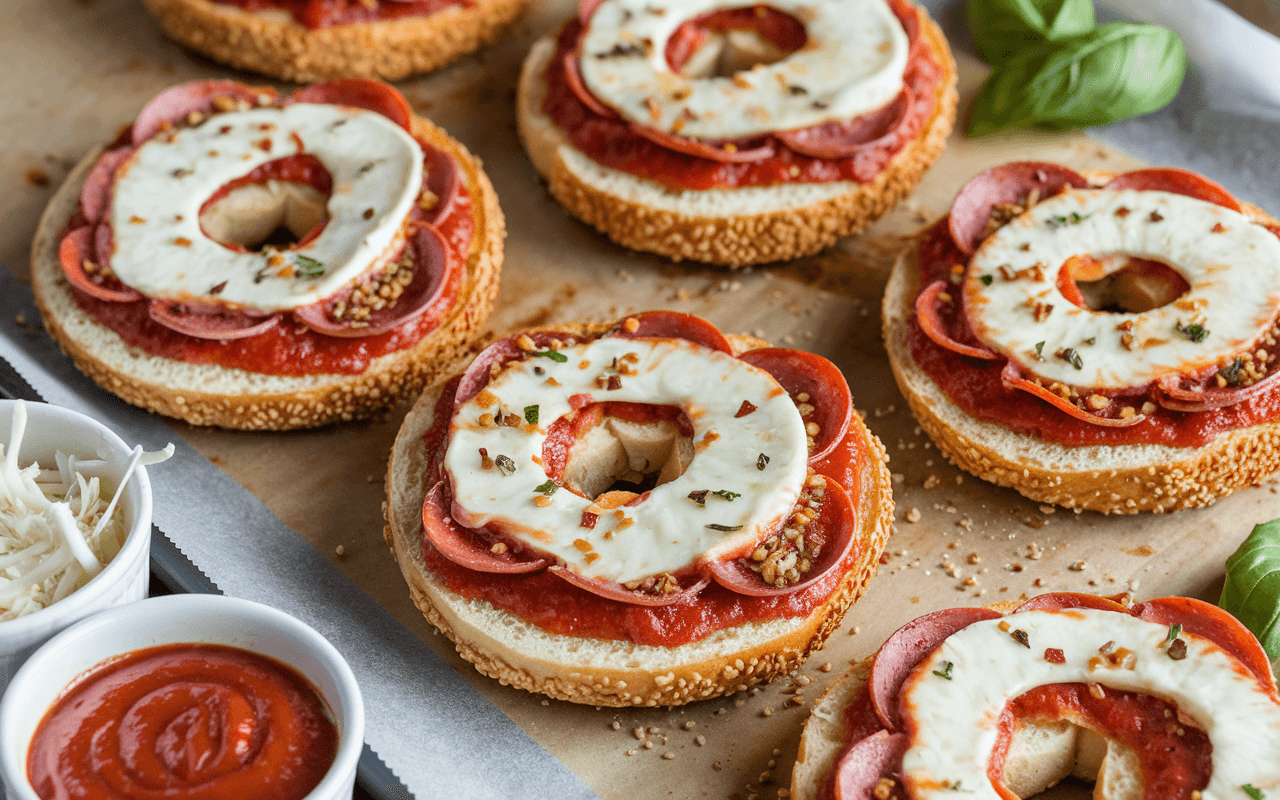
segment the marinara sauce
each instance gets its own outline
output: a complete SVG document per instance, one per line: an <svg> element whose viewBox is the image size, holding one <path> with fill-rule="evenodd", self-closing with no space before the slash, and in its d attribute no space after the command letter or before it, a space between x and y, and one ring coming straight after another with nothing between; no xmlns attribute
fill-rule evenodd
<svg viewBox="0 0 1280 800"><path fill-rule="evenodd" d="M325 702L307 680L293 668L260 654L221 644L173 644L135 651L99 665L67 689L39 722L28 753L28 777L41 799L72 797L94 800L177 798L184 800L301 800L321 781L336 757L338 733Z"/></svg>

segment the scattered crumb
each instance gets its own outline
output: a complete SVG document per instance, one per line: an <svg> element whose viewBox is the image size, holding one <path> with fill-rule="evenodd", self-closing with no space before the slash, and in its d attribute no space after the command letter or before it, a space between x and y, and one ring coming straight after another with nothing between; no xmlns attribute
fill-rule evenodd
<svg viewBox="0 0 1280 800"><path fill-rule="evenodd" d="M974 565L981 563L981 556L976 552L971 552L967 558L967 563Z"/></svg>
<svg viewBox="0 0 1280 800"><path fill-rule="evenodd" d="M50 184L51 180L48 174L39 168L31 168L26 171L24 175L26 181L33 186L42 188L46 187Z"/></svg>
<svg viewBox="0 0 1280 800"><path fill-rule="evenodd" d="M684 730L693 730L696 726L696 722L691 720L692 721L686 721L683 725Z"/></svg>
<svg viewBox="0 0 1280 800"><path fill-rule="evenodd" d="M654 744L652 741L647 740L643 742L642 747L643 749L648 750L653 748Z"/></svg>
<svg viewBox="0 0 1280 800"><path fill-rule="evenodd" d="M626 757L627 756L632 756L636 755L637 751L634 749L630 749L625 752Z"/></svg>
<svg viewBox="0 0 1280 800"><path fill-rule="evenodd" d="M695 743L699 746L704 746L706 742L706 737L702 735L695 736Z"/></svg>
<svg viewBox="0 0 1280 800"><path fill-rule="evenodd" d="M643 727L636 727L633 731L634 737L638 740L643 740L645 737L645 732Z"/></svg>
<svg viewBox="0 0 1280 800"><path fill-rule="evenodd" d="M893 472L895 473L891 473L891 479L894 484L902 484L905 480L905 476L901 473Z"/></svg>
<svg viewBox="0 0 1280 800"><path fill-rule="evenodd" d="M671 760L675 758L675 754L672 752L667 752L662 754L662 758L665 760Z"/></svg>
<svg viewBox="0 0 1280 800"><path fill-rule="evenodd" d="M918 508L913 507L904 515L908 523L918 523L922 515Z"/></svg>
<svg viewBox="0 0 1280 800"><path fill-rule="evenodd" d="M1086 562L1084 560L1080 560L1070 565L1069 568L1072 571L1080 572L1085 570L1087 566Z"/></svg>
<svg viewBox="0 0 1280 800"><path fill-rule="evenodd" d="M615 731L621 729L621 723L616 720L611 722L610 727Z"/></svg>
<svg viewBox="0 0 1280 800"><path fill-rule="evenodd" d="M346 557L346 550L344 545L338 544L335 549L336 556L341 559Z"/></svg>
<svg viewBox="0 0 1280 800"><path fill-rule="evenodd" d="M939 486L941 482L939 478L934 474L930 474L922 484L924 489L928 490L933 489Z"/></svg>
<svg viewBox="0 0 1280 800"><path fill-rule="evenodd" d="M820 672L827 673L831 672L833 667L831 662L826 662L817 668Z"/></svg>
<svg viewBox="0 0 1280 800"><path fill-rule="evenodd" d="M1056 507L1047 505L1040 505L1038 510L1043 514L1050 515L1056 513Z"/></svg>

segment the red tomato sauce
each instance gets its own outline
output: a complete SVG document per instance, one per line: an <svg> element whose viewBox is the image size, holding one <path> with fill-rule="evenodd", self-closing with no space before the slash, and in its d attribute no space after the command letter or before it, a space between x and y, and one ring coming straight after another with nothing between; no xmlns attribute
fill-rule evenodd
<svg viewBox="0 0 1280 800"><path fill-rule="evenodd" d="M414 346L435 328L453 307L465 270L458 270L438 301L421 315L385 333L365 337L343 338L322 335L288 320L257 336L225 341L201 339L176 332L151 320L147 313L148 298L130 303L105 302L78 291L73 292L77 305L92 317L119 335L126 343L153 355L199 364L212 364L264 374L294 376L331 373L360 374L375 358ZM465 188L461 186L446 217L434 225L451 249L450 257L466 260L474 230L472 202Z"/></svg>
<svg viewBox="0 0 1280 800"><path fill-rule="evenodd" d="M262 10L279 9L288 11L299 24L312 29L318 29L353 23L373 22L419 16L428 16L451 6L473 7L475 0L414 0L410 2L379 2L370 7L360 0L214 0L215 3L235 6L250 12Z"/></svg>
<svg viewBox="0 0 1280 800"><path fill-rule="evenodd" d="M176 644L139 650L100 665L70 687L47 712L37 729L28 754L28 777L40 798L73 797L93 800L176 798L184 800L301 800L323 779L337 753L338 733L324 701L306 679L291 667L256 653L222 645Z"/></svg>
<svg viewBox="0 0 1280 800"><path fill-rule="evenodd" d="M570 87L565 75L564 56L577 48L583 26L575 18L560 31L555 55L546 73L547 93L542 110L565 132L573 145L599 164L672 187L698 190L846 180L869 182L914 138L936 107L935 93L944 73L926 47L912 47L903 81L912 89L916 97L893 141L846 159L824 159L801 155L777 143L774 156L751 163L726 163L669 150L632 131L625 120L603 117L586 107ZM787 21L794 19L761 5L745 9L732 9L705 15L685 24L668 44L667 57L674 64L687 60L705 30L747 27L741 18L743 10L753 17L757 7L769 12L751 25L784 50L794 48L799 35ZM899 16L916 13L904 5L890 3Z"/></svg>
<svg viewBox="0 0 1280 800"><path fill-rule="evenodd" d="M815 584L794 593L765 597L752 597L734 593L712 582L693 600L666 606L642 606L606 599L576 587L547 571L522 574L489 574L467 569L446 558L424 535L421 550L427 568L452 591L468 599L480 599L552 634L627 641L642 645L677 646L701 640L713 632L749 622L804 617L829 600L863 553L857 541L840 564ZM843 484L856 510L861 499L861 475L869 463L869 454L857 432L852 430L827 458L813 466L817 472ZM447 385L437 404L432 427L422 437L429 453L441 453L453 409L453 387ZM440 457L435 457L427 476L429 484L438 478ZM822 533L811 527L815 538Z"/></svg>
<svg viewBox="0 0 1280 800"><path fill-rule="evenodd" d="M1205 732L1196 727L1179 722L1176 705L1154 696L1105 688L1103 698L1094 697L1084 683L1048 684L1032 690L1011 701L1000 719L997 743L988 766L988 775L995 786L1003 788L1004 761L1016 720L1031 721L1050 721L1064 718L1121 742L1136 751L1141 764L1144 787L1143 800L1189 800L1208 784L1212 769L1212 746Z"/></svg>
<svg viewBox="0 0 1280 800"><path fill-rule="evenodd" d="M1004 387L1000 376L1006 360L983 361L962 356L935 343L926 335L913 314L908 325L907 340L913 360L964 412L975 418L995 423L1017 433L1069 446L1155 444L1183 447L1202 447L1220 433L1280 419L1280 392L1266 392L1229 407L1195 412L1177 412L1160 406L1144 421L1126 428L1105 427L1078 420L1025 392ZM968 259L951 244L945 217L927 233L920 246L921 287L948 276L950 264L966 264ZM1138 395L1129 399L1139 407L1147 397Z"/></svg>

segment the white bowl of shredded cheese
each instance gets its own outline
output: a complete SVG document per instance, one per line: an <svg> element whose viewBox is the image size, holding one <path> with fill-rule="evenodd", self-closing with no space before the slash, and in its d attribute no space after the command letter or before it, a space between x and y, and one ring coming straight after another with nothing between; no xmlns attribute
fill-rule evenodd
<svg viewBox="0 0 1280 800"><path fill-rule="evenodd" d="M15 672L41 644L76 621L100 611L144 599L148 590L152 496L145 465L160 459L125 444L114 432L87 416L52 405L0 400L0 690L7 686Z"/></svg>

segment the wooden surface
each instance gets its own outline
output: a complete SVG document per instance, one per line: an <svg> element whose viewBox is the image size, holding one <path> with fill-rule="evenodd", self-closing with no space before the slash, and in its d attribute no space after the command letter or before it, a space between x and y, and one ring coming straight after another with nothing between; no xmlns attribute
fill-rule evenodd
<svg viewBox="0 0 1280 800"><path fill-rule="evenodd" d="M255 495L473 682L477 688L606 798L773 798L786 785L808 705L850 662L869 655L894 628L920 614L945 606L981 604L1053 590L1132 592L1140 599L1175 593L1216 599L1224 561L1255 523L1280 516L1274 485L1243 491L1210 509L1167 516L1105 517L1043 507L964 475L948 465L918 428L892 380L879 338L879 298L891 259L905 239L942 213L965 178L990 165L1019 158L1057 159L1077 168L1123 169L1137 162L1082 136L1017 133L972 143L957 137L914 195L867 234L792 265L733 272L681 265L623 251L565 215L546 193L518 145L511 104L520 61L533 37L550 30L574 8L570 0L543 1L496 47L435 75L399 84L417 111L434 119L481 156L500 195L510 231L501 294L492 325L495 334L546 322L611 319L644 308L670 308L701 314L731 332L749 333L828 356L846 372L856 403L891 454L899 521L879 576L824 649L794 675L759 691L673 710L595 710L510 690L477 674L417 613L383 542L381 511L385 463L404 408L373 422L286 435L236 433L175 426L180 434ZM172 83L229 73L166 42L135 0L11 0L0 43L6 64L0 75L0 134L9 145L0 165L6 191L0 194L0 264L24 277L31 232L52 188L83 153L113 136L152 95ZM962 108L984 76L984 66L960 52Z"/></svg>

